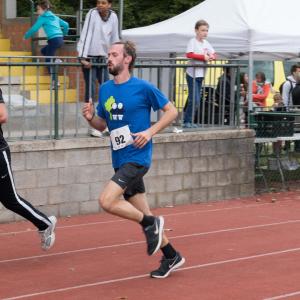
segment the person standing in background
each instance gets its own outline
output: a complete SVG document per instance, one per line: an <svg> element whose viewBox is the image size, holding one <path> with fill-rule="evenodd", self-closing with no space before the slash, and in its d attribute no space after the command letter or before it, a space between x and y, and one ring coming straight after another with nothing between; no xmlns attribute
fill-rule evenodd
<svg viewBox="0 0 300 300"><path fill-rule="evenodd" d="M50 62L51 60L50 56L55 56L57 49L61 48L64 43L63 36L67 35L69 28L69 24L63 20L58 17L50 11L51 6L50 2L46 0L38 1L37 8L37 13L39 16L36 22L24 35L24 39L27 39L33 36L41 27L44 29L47 39L47 45L41 49L42 55L47 57L45 62ZM52 68L48 67L49 74L51 74L52 78L52 88L55 88L55 85L53 75Z"/></svg>
<svg viewBox="0 0 300 300"><path fill-rule="evenodd" d="M202 83L205 76L205 69L202 67L188 67L186 71L186 78L188 86L188 97L184 115L183 128L196 128L199 126L193 123L193 112L200 108ZM196 37L192 38L189 42L187 46L186 55L187 58L198 61L207 63L208 62L216 59L216 55L214 49L206 39L208 34L209 24L204 20L198 20L195 25L195 29Z"/></svg>
<svg viewBox="0 0 300 300"><path fill-rule="evenodd" d="M292 92L297 83L300 72L300 66L299 64L295 64L291 67L290 74L286 79L286 81L282 84L282 88L279 88L280 91L283 99L284 104L287 110L289 110L289 107L294 105L292 97Z"/></svg>
<svg viewBox="0 0 300 300"><path fill-rule="evenodd" d="M267 98L270 92L271 88L270 84L266 81L266 77L264 72L257 72L255 76L255 79L252 84L252 92L253 104L254 104L259 107L266 107L267 105Z"/></svg>
<svg viewBox="0 0 300 300"><path fill-rule="evenodd" d="M93 64L106 63L107 56L109 47L114 43L119 41L118 24L118 19L116 14L111 10L112 0L97 0L97 6L89 11L86 16L84 24L77 47L78 55L80 61L82 65L82 69L85 83L85 94L84 98L85 102L89 102L91 98L93 102L97 102L96 85L96 79L99 85L108 80L109 78L107 67L94 66ZM93 128L90 128L90 135L93 136L98 137L102 136L101 132Z"/></svg>

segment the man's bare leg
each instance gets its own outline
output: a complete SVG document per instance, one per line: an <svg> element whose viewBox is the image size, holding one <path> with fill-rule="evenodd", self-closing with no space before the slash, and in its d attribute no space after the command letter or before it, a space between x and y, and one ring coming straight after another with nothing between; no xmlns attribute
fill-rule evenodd
<svg viewBox="0 0 300 300"><path fill-rule="evenodd" d="M143 213L127 201L120 199L124 192L124 190L117 184L114 181L110 180L102 192L99 198L99 201L102 208L109 213L119 216L119 217L134 221L140 223L143 218Z"/></svg>
<svg viewBox="0 0 300 300"><path fill-rule="evenodd" d="M185 262L185 258L181 256L179 252L175 250L168 240L167 236L163 232L163 236L161 246L161 250L163 254L163 259L161 260L161 264L158 269L151 272L149 276L156 278L165 278L169 276L170 272L182 266ZM146 199L146 193L140 193L135 195L128 200L135 208L142 212L146 215L152 215L149 205Z"/></svg>
<svg viewBox="0 0 300 300"><path fill-rule="evenodd" d="M109 213L116 215L120 217L140 223L144 229L144 233L146 237L147 245L147 249L148 255L152 255L158 251L161 245L162 241L164 221L163 217L154 217L151 215L147 215L133 206L130 202L120 199L121 195L123 195L124 191L119 185L114 182L115 181L110 180L99 197L99 201L102 208Z"/></svg>

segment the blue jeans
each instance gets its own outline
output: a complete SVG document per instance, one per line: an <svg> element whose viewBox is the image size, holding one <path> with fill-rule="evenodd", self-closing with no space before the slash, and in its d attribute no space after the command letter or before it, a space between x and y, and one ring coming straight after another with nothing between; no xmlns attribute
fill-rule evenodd
<svg viewBox="0 0 300 300"><path fill-rule="evenodd" d="M192 123L193 121L193 104L194 106L194 113L200 106L201 96L201 92L203 77L198 77L194 78L186 74L186 78L188 86L188 96L187 103L184 114L184 123Z"/></svg>
<svg viewBox="0 0 300 300"><path fill-rule="evenodd" d="M57 49L61 48L64 43L63 38L64 37L57 37L50 39L47 41L47 45L41 49L41 52L43 56L55 56L55 53ZM52 80L54 80L54 77L51 66L50 68L49 66L48 69L49 74L52 74ZM51 60L51 58L46 58L45 62L50 62Z"/></svg>
<svg viewBox="0 0 300 300"><path fill-rule="evenodd" d="M82 67L85 83L85 102L88 102L89 98L92 98L94 102L97 102L96 87L96 78L100 86L104 82L109 80L109 76L107 67L97 66L93 66L93 63L104 63L106 62L106 58L102 56L98 56L96 57L90 57L85 60L90 61L91 61L92 65L90 69Z"/></svg>

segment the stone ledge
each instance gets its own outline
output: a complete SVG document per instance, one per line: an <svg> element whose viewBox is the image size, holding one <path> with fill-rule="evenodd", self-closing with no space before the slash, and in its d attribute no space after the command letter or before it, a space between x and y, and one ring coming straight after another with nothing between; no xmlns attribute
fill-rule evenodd
<svg viewBox="0 0 300 300"><path fill-rule="evenodd" d="M12 153L21 152L47 151L52 150L80 149L106 147L110 147L109 137L99 138L88 137L84 138L79 138L56 140L47 140L25 141L10 142L9 144ZM153 144L164 143L187 142L195 141L212 140L240 139L245 138L255 138L255 131L248 129L244 129L242 130L213 130L178 133L165 133L157 134L153 139Z"/></svg>

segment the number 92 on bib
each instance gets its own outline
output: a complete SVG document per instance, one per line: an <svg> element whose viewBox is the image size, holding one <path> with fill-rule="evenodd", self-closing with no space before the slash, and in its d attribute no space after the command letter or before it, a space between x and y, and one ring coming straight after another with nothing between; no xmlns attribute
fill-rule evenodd
<svg viewBox="0 0 300 300"><path fill-rule="evenodd" d="M130 133L129 126L128 125L112 130L110 134L110 137L113 148L113 150L119 150L126 147L131 144L133 143L133 138L131 134Z"/></svg>

